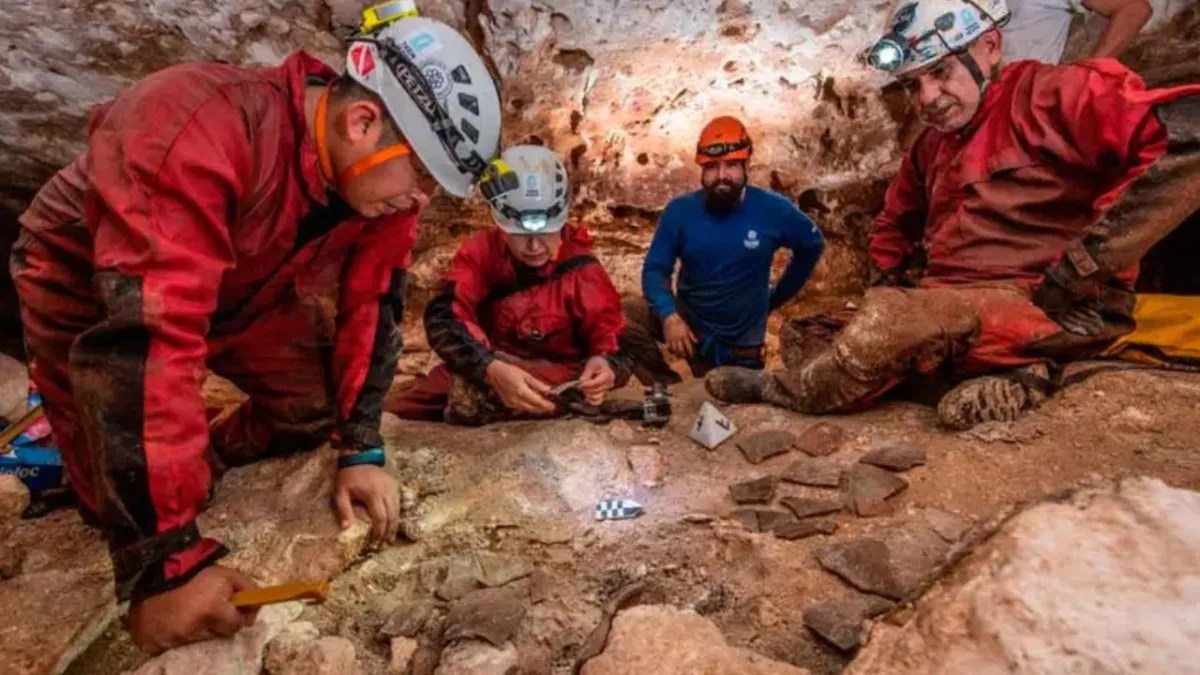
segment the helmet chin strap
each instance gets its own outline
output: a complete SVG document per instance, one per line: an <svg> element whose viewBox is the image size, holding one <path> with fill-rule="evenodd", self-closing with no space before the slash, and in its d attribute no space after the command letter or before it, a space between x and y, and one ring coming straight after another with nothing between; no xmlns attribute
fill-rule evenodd
<svg viewBox="0 0 1200 675"><path fill-rule="evenodd" d="M977 62L968 51L964 50L955 54L959 61L965 66L972 76L978 86L981 93L986 91L989 81L984 75Z"/></svg>

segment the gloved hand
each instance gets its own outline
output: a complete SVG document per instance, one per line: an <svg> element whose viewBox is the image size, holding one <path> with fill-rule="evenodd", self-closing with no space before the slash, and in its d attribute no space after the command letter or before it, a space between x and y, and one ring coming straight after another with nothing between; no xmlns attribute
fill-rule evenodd
<svg viewBox="0 0 1200 675"><path fill-rule="evenodd" d="M1034 291L1031 298L1034 305L1040 308L1048 315L1052 317L1066 312L1082 299L1078 294L1061 281L1058 274L1048 270L1041 283Z"/></svg>
<svg viewBox="0 0 1200 675"><path fill-rule="evenodd" d="M1077 335L1089 337L1099 336L1104 330L1106 323L1101 313L1101 309L1098 302L1093 301L1086 301L1061 314L1051 317L1068 332Z"/></svg>

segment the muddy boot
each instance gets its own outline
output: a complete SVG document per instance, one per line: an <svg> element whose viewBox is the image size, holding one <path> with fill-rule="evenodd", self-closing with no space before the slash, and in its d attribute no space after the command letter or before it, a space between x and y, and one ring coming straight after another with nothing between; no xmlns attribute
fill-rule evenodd
<svg viewBox="0 0 1200 675"><path fill-rule="evenodd" d="M705 377L705 387L709 394L725 403L764 403L764 390L770 375L765 371L734 366L724 366L713 369Z"/></svg>
<svg viewBox="0 0 1200 675"><path fill-rule="evenodd" d="M1031 409L1046 399L1053 388L1048 367L1037 363L1006 375L978 377L961 383L944 396L937 406L939 418L946 427L957 430L964 430L985 422L1016 420L1024 411Z"/></svg>

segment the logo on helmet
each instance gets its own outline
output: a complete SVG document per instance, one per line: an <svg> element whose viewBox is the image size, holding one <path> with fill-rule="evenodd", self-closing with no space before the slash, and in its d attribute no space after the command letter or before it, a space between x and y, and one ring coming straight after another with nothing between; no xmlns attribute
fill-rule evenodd
<svg viewBox="0 0 1200 675"><path fill-rule="evenodd" d="M445 65L437 61L430 61L421 65L422 75L437 98L444 101L454 88L454 84L451 78L449 70Z"/></svg>
<svg viewBox="0 0 1200 675"><path fill-rule="evenodd" d="M402 43L402 48L410 60L416 61L419 57L435 53L440 50L442 46L440 42L432 33L426 32L420 32L410 37Z"/></svg>
<svg viewBox="0 0 1200 675"><path fill-rule="evenodd" d="M350 61L355 71L361 76L365 77L371 73L375 67L375 59L370 47L364 44L358 44L353 47L350 52Z"/></svg>

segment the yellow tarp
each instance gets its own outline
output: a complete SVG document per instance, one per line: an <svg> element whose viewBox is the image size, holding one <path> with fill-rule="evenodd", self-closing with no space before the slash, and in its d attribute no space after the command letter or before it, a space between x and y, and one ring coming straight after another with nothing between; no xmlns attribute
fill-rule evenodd
<svg viewBox="0 0 1200 675"><path fill-rule="evenodd" d="M1186 296L1151 294L1138 294L1134 315L1136 327L1133 332L1121 338L1105 352L1105 356L1156 365L1163 365L1169 362L1200 364L1200 296Z"/></svg>

